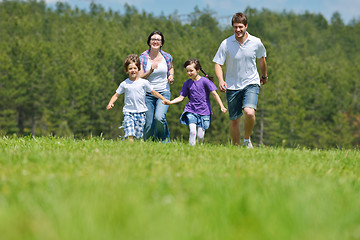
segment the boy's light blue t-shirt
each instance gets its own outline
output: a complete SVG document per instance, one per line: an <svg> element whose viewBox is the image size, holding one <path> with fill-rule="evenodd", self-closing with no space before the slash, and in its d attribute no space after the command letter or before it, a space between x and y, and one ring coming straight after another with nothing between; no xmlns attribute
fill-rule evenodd
<svg viewBox="0 0 360 240"><path fill-rule="evenodd" d="M147 80L140 78L136 81L132 81L128 78L122 82L117 89L116 92L120 95L125 92L124 103L123 112L125 112L138 113L147 111L149 109L146 107L145 100L146 92L150 92L154 89L153 88L150 83Z"/></svg>

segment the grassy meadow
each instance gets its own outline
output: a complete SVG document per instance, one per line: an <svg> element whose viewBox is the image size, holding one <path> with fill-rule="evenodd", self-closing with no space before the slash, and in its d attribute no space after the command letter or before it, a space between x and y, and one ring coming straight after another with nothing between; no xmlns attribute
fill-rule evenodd
<svg viewBox="0 0 360 240"><path fill-rule="evenodd" d="M262 239L315 239L319 240L360 239L360 150L316 150L263 147L248 149L225 145L213 145L207 144L191 147L187 143L173 142L167 144L96 139L78 140L67 138L13 138L1 137L0 142L0 240L17 239L22 240L33 239L100 240L120 239L139 240Z"/></svg>

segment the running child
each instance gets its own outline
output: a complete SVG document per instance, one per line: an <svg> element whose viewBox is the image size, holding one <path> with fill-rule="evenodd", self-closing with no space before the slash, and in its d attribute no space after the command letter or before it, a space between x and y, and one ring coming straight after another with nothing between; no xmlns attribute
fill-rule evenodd
<svg viewBox="0 0 360 240"><path fill-rule="evenodd" d="M149 92L156 97L164 101L168 100L160 94L154 90L150 83L146 80L139 77L140 65L140 60L136 54L132 54L127 56L124 62L124 68L129 77L120 84L115 93L110 100L106 108L108 111L114 107L114 103L122 93L125 93L124 101L123 114L124 117L123 124L125 135L124 137L130 141L134 141L134 138L139 139L143 137L143 129L145 122L145 112L148 110L145 103L145 98L146 92Z"/></svg>
<svg viewBox="0 0 360 240"><path fill-rule="evenodd" d="M223 113L227 113L227 109L224 106L219 96L216 91L216 87L214 83L207 78L211 79L202 69L199 59L190 59L184 63L184 67L186 70L187 74L190 78L183 85L179 96L171 101L167 100L163 101L163 103L169 105L181 102L185 97L189 97L189 101L185 107L184 111L180 118L180 122L185 125L188 125L190 130L189 143L192 146L196 144L196 138L201 144L204 140L205 130L209 128L210 125L212 112L209 98L210 94L214 96ZM207 77L203 77L199 75L200 70Z"/></svg>

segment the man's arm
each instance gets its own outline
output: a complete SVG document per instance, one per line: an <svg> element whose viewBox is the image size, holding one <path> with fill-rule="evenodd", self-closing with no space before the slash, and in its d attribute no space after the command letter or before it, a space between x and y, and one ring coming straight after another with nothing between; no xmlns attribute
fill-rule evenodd
<svg viewBox="0 0 360 240"><path fill-rule="evenodd" d="M262 75L260 79L260 81L262 85L266 84L267 80L268 82L267 69L267 65L265 57L262 57L258 59L258 62Z"/></svg>
<svg viewBox="0 0 360 240"><path fill-rule="evenodd" d="M219 87L220 91L225 92L226 92L227 85L223 78L223 74L222 65L221 65L217 63L215 63L215 74L218 79L219 83Z"/></svg>

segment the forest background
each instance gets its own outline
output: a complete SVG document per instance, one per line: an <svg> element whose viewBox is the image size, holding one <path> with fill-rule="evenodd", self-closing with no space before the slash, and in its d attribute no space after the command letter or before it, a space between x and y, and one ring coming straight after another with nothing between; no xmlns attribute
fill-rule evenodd
<svg viewBox="0 0 360 240"><path fill-rule="evenodd" d="M146 43L149 33L155 30L161 30L165 37L164 50L174 56L175 82L171 87L172 98L177 97L187 76L182 64L189 58L197 57L209 75L215 76L212 60L222 40L233 34L230 21L227 26L220 26L211 9L201 9L197 7L189 15L190 22L183 23L176 14L157 16L144 12L140 12L133 6L125 5L123 11L104 10L103 6L91 3L88 10L72 8L65 3L58 2L55 9L48 8L44 1L0 1L0 135L67 136L81 138L96 136L115 139L123 133L118 129L122 120L123 95L116 103L115 109L106 112L106 105L120 83L127 77L122 66L124 58L131 53L139 54L148 48ZM346 25L336 11L329 22L321 14L282 12L272 12L266 9L246 8L249 21L248 33L261 38L267 50L267 57L269 81L260 91L256 124L252 138L254 143L274 146L320 148L350 148L360 146L360 103L359 98L360 54L360 21L355 19ZM217 103L212 99L214 115L210 128L206 134L206 141L215 144L227 144L230 140L228 115L222 115ZM187 100L179 104L170 106L167 116L172 140L180 140L188 138L188 128L178 122ZM226 96L219 92L222 99L226 105ZM213 81L218 86L217 78Z"/></svg>

